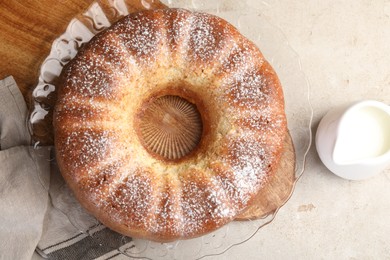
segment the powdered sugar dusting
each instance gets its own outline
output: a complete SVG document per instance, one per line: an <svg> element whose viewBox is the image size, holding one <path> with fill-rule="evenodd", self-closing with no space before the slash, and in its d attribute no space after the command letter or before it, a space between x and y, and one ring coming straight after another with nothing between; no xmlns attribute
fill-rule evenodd
<svg viewBox="0 0 390 260"><path fill-rule="evenodd" d="M284 138L282 134L285 130L284 131L284 126L286 122L284 117L281 115L275 115L269 107L267 107L256 111L252 111L252 113L248 113L244 114L237 118L233 118L237 121L234 123L241 126L240 128L246 131L251 131L258 136L262 140L272 140L269 142L273 142L274 145L279 145L283 142Z"/></svg>
<svg viewBox="0 0 390 260"><path fill-rule="evenodd" d="M184 10L177 12L172 11L172 9L165 9L164 12L166 19L165 25L167 34L166 35L168 42L169 46L174 54L184 55L187 51L186 47L189 34L194 17L191 12ZM184 49L178 49L179 45Z"/></svg>
<svg viewBox="0 0 390 260"><path fill-rule="evenodd" d="M271 150L280 144L268 146L269 136L281 136L284 119L273 106L279 107L272 95L272 85L261 71L263 60L261 53L248 41L244 39L221 19L205 14L176 9L168 9L133 14L123 19L96 38L70 64L65 75L64 89L57 106L57 150L66 174L74 176L73 180L89 199L90 206L109 217L107 222L127 228L130 234L143 234L156 239L172 239L193 237L215 229L230 221L245 208L267 178L270 166L275 160ZM136 145L134 130L125 128L131 123L132 115L123 116L118 105L126 92L126 106L134 105L129 98L140 99L138 91L144 70L153 70L158 67L181 66L173 69L186 72L182 77L198 77L192 81L199 85L204 81L205 74L214 77L208 81L215 83L214 89L207 93L219 107L226 108L221 115L230 127L215 130L219 136L211 153L198 154L196 159L168 165L142 153L146 152L130 145ZM208 89L209 85L197 86L192 91ZM172 64L162 64L171 53L173 58L167 58ZM93 117L102 127L91 124ZM219 127L223 123L213 122ZM68 125L73 119L76 123ZM114 126L116 120L120 126ZM163 62L158 57L164 57Z"/></svg>
<svg viewBox="0 0 390 260"><path fill-rule="evenodd" d="M139 12L123 20L112 27L111 31L119 32L118 36L123 42L127 49L136 59L139 64L148 65L153 62L154 62L157 56L156 54L160 49L160 44L163 37L160 29L161 27L161 20L155 19L149 15L143 12Z"/></svg>
<svg viewBox="0 0 390 260"><path fill-rule="evenodd" d="M243 131L227 138L227 144L226 155L223 155L221 162L219 162L217 166L213 166L213 169L216 173L216 178L221 184L232 204L236 206L236 210L238 211L246 207L253 195L257 193L257 192L264 182L269 172L268 165L273 160L270 153L265 152L264 145L252 131Z"/></svg>
<svg viewBox="0 0 390 260"><path fill-rule="evenodd" d="M110 160L100 163L95 167L87 167L85 176L79 181L79 185L84 188L83 189L86 195L85 197L89 199L89 201L98 207L102 208L107 206L107 202L104 198L108 197L110 187L118 175L118 172L121 172L125 166L122 158L117 158L119 159Z"/></svg>
<svg viewBox="0 0 390 260"><path fill-rule="evenodd" d="M109 155L113 141L109 131L97 131L94 129L75 130L65 134L61 142L57 144L57 153L62 159L68 170L68 172L72 174L78 171L78 169L82 169L92 167L98 163L104 161Z"/></svg>
<svg viewBox="0 0 390 260"><path fill-rule="evenodd" d="M126 177L112 186L107 198L108 211L112 218L116 218L120 223L124 223L131 228L137 229L150 230L155 224L154 217L155 215L153 210L155 205L158 200L156 196L156 185L155 176L144 169L138 169L133 172L129 172Z"/></svg>
<svg viewBox="0 0 390 260"><path fill-rule="evenodd" d="M76 59L72 64L70 68L70 72L65 85L65 91L68 89L72 89L72 91L75 91L80 95L84 97L104 97L110 99L114 98L113 85L117 84L118 80L115 74L108 74L105 69L104 61L96 59Z"/></svg>
<svg viewBox="0 0 390 260"><path fill-rule="evenodd" d="M258 68L251 68L250 70L244 71L238 71L238 73L233 74L232 77L226 79L224 83L226 91L225 92L226 96L225 97L237 107L245 108L246 110L257 109L261 103L261 105L268 102L267 94L262 87L266 85L266 79L262 77L260 73Z"/></svg>
<svg viewBox="0 0 390 260"><path fill-rule="evenodd" d="M192 235L196 233L204 232L206 227L208 228L213 227L215 228L220 226L233 218L236 212L220 186L216 179L207 177L203 172L191 171L190 169L189 172L184 174L180 175L180 180L182 184L182 198L181 202L183 221L185 224L184 235Z"/></svg>
<svg viewBox="0 0 390 260"><path fill-rule="evenodd" d="M252 132L243 132L238 139L237 137L230 141L229 146L228 144L229 150L228 161L232 168L235 178L238 182L240 188L247 191L248 193L252 193L256 191L263 177L266 172L266 167L268 167L268 160L270 160L270 157L265 151L262 143L255 139Z"/></svg>
<svg viewBox="0 0 390 260"><path fill-rule="evenodd" d="M232 45L231 50L227 57L221 56L220 62L221 66L217 74L223 77L228 78L232 76L231 74L238 75L243 74L249 69L254 66L262 65L263 59L262 55L258 49L253 46L248 40L242 38L242 42L236 42Z"/></svg>
<svg viewBox="0 0 390 260"><path fill-rule="evenodd" d="M183 229L186 228L186 224L182 217L181 198L181 194L182 192L178 182L177 178L167 177L163 186L160 191L160 197L155 209L154 213L156 214L155 225L151 231L153 233L157 235L162 234L167 234L172 237L178 237L182 236Z"/></svg>
<svg viewBox="0 0 390 260"><path fill-rule="evenodd" d="M61 121L66 120L67 116L68 117L72 118L73 123L75 121L79 124L87 121L96 120L96 115L103 115L107 113L108 109L102 104L98 102L91 99L86 99L80 98L76 96L71 96L65 100L67 101L61 100L57 103L57 107L56 120ZM69 127L66 125L60 125L63 127ZM78 120L74 120L76 117Z"/></svg>
<svg viewBox="0 0 390 260"><path fill-rule="evenodd" d="M191 26L191 30L189 34L188 51L189 51L190 59L201 62L196 65L201 66L204 64L208 64L212 62L218 57L222 55L226 41L230 40L230 35L227 30L227 29L222 26L221 20L209 15L201 13L195 13Z"/></svg>

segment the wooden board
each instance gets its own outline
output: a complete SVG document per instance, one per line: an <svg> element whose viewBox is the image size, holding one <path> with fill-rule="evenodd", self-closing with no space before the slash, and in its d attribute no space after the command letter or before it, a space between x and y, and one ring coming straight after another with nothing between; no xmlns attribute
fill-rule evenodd
<svg viewBox="0 0 390 260"><path fill-rule="evenodd" d="M64 32L68 24L72 18L86 10L93 0L34 0L6 1L0 1L0 79L12 75L15 79L28 105L31 103L29 92L35 87L38 82L39 68L44 59L49 55L52 43L56 38ZM131 11L143 10L142 0L126 0L127 5ZM153 7L158 8L166 7L157 1L153 1ZM102 5L107 4L110 0L101 0Z"/></svg>
<svg viewBox="0 0 390 260"><path fill-rule="evenodd" d="M1 30L0 39L0 79L12 75L15 79L26 101L30 100L28 94L38 81L37 77L40 65L44 59L50 52L52 42L62 33L64 32L68 23L75 15L88 7L92 0L83 1L73 0L45 0L39 1L26 0L24 1L0 1L0 26Z"/></svg>
<svg viewBox="0 0 390 260"><path fill-rule="evenodd" d="M30 99L30 92L37 83L40 65L50 52L52 42L65 31L66 27L72 18L86 10L93 0L78 1L78 0L27 0L23 1L0 1L0 79L10 75L14 76L26 101L29 103ZM295 180L295 160L293 144L290 136L286 136L285 151L278 171L261 192L259 193L255 203L243 214L237 219L241 220L252 219L264 216L272 212L283 204L288 198L292 190ZM126 0L128 6L130 6L130 11L136 11L144 9L141 0ZM155 8L162 8L166 6L155 0L153 4ZM106 3L110 0L102 0L101 3Z"/></svg>

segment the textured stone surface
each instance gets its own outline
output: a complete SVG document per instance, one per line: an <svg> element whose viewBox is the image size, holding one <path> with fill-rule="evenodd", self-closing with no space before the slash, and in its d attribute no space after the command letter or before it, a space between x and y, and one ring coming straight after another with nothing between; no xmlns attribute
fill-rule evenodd
<svg viewBox="0 0 390 260"><path fill-rule="evenodd" d="M307 169L297 186L291 200L280 210L273 223L261 230L249 241L228 251L224 256L205 258L208 259L280 259L383 259L390 258L390 245L389 241L390 225L389 221L390 215L390 168L370 179L363 181L347 181L332 174L321 162L313 145L308 156ZM381 0L375 1L354 0L338 1L290 1L284 0L274 1L268 0L269 6L262 11L274 25L279 26L286 36L291 46L300 56L303 70L311 83L311 100L314 111L313 130L314 135L320 120L329 109L342 104L363 99L373 99L390 104L390 1ZM249 1L254 5L264 6L260 1Z"/></svg>

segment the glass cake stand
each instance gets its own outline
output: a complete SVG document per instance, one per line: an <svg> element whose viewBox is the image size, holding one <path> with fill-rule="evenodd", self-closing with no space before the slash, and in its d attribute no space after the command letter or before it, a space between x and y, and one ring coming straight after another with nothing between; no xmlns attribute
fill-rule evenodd
<svg viewBox="0 0 390 260"><path fill-rule="evenodd" d="M309 84L301 68L300 60L296 52L291 48L282 31L277 27L269 22L260 10L252 7L251 0L241 1L216 0L212 1L188 0L164 0L164 4L170 7L178 7L207 12L222 17L238 28L241 33L256 43L266 58L276 71L283 86L289 130L293 141L296 155L295 174L295 181L299 180L305 169L305 159L312 142L311 125L313 111L310 104L309 95ZM129 1L125 0L107 0L105 1L96 1L83 13L76 16L70 21L65 32L53 42L51 52L42 64L39 76L39 82L32 92L33 106L30 116L29 125L30 131L35 141L35 146L50 144L52 137L51 120L55 97L57 80L64 65L75 56L82 44L89 41L96 33L108 27L114 21L127 14ZM260 219L247 221L235 221L209 234L198 238L167 243L159 243L138 239L134 239L118 248L113 248L124 255L134 258L167 259L199 259L207 256L222 254L234 246L239 245L249 240L264 226L272 222L279 209ZM72 224L82 232L87 232L72 213L65 213ZM152 8L156 1L152 0L134 0L148 9ZM261 2L260 7L269 8L267 2ZM74 205L82 210L77 201L74 201ZM52 201L55 206L57 201ZM87 233L93 237L93 233Z"/></svg>

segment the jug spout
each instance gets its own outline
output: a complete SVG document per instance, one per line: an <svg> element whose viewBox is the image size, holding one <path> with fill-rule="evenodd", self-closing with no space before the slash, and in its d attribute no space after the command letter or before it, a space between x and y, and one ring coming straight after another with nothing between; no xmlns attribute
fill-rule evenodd
<svg viewBox="0 0 390 260"><path fill-rule="evenodd" d="M379 163L387 157L390 161L390 114L381 107L378 107L376 103L373 104L370 102L354 106L347 110L341 119L336 137L333 154L333 159L336 164L346 165L349 164L372 164Z"/></svg>
<svg viewBox="0 0 390 260"><path fill-rule="evenodd" d="M333 122L337 122L337 127L326 127L321 123L330 121L327 114L320 123L316 138L318 142L317 149L321 159L330 170L339 176L354 180L363 179L372 176L390 166L390 107L378 101L369 100L356 103L339 112L336 118L333 113ZM326 138L326 136L333 136L332 145L329 156L324 153L320 138Z"/></svg>

